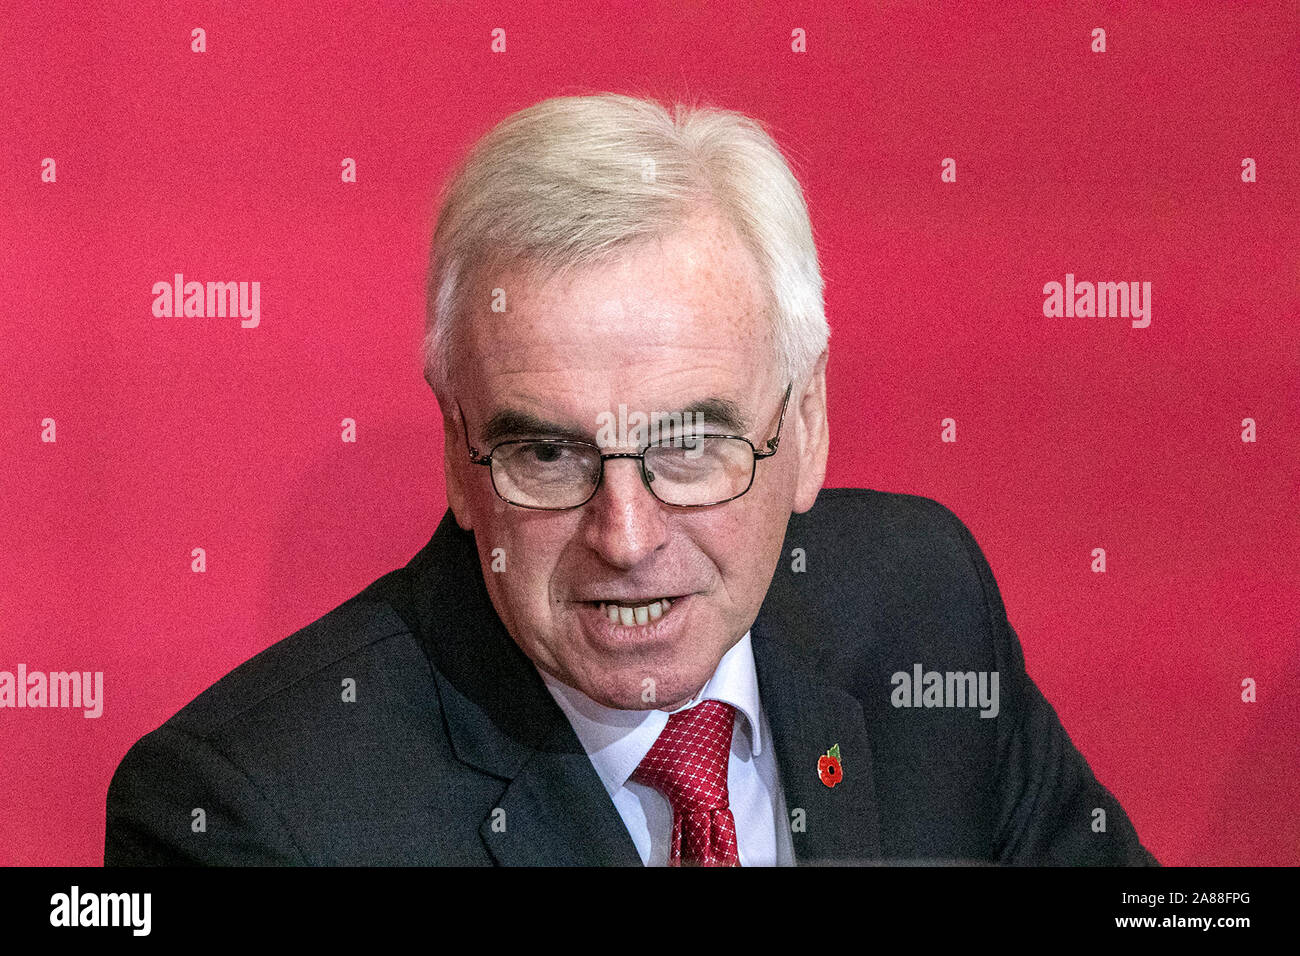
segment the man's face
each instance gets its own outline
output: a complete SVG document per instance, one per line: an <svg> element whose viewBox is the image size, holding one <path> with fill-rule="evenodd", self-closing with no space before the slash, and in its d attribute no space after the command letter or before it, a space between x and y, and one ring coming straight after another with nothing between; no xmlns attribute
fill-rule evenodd
<svg viewBox="0 0 1300 956"><path fill-rule="evenodd" d="M826 450L824 362L806 387L791 393L778 454L758 463L752 488L740 498L708 508L677 508L661 503L647 490L635 459L609 459L597 494L582 507L566 511L534 511L505 503L494 494L488 469L470 463L454 400L444 411L449 502L461 527L474 531L488 593L513 639L542 670L606 706L622 709L673 708L699 691L725 653L744 635L757 613L775 570L790 513L810 509L824 477ZM601 424L625 405L628 412L669 413L711 398L730 402L744 419L737 428L704 417L703 432L745 435L760 451L776 432L785 382L777 373L758 269L732 227L706 210L674 234L630 248L617 262L584 267L566 277L534 275L519 267L471 278L470 305L460 332L469 360L453 372L452 386L475 447L489 451L481 437L487 422L504 411L520 413L555 426L496 438L564 437L576 431L595 442ZM660 618L643 624L614 624L599 603L646 606L666 596L671 602ZM507 311L492 312L493 289L505 290ZM635 440L603 451L639 451ZM504 557L504 570L493 571L495 549Z"/></svg>

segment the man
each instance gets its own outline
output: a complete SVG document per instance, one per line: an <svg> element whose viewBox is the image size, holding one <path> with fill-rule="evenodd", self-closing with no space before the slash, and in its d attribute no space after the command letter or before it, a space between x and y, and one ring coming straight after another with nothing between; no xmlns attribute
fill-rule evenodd
<svg viewBox="0 0 1300 956"><path fill-rule="evenodd" d="M775 145L756 123L726 111L690 110L608 95L551 99L508 118L478 144L445 193L432 249L426 374L443 412L448 515L417 557L330 613L235 670L130 749L109 790L105 863L755 865L916 860L1094 864L1153 863L1119 804L1096 780L1028 675L990 570L968 530L943 506L922 497L822 487L828 452L825 376L828 352L820 273L802 192Z"/></svg>

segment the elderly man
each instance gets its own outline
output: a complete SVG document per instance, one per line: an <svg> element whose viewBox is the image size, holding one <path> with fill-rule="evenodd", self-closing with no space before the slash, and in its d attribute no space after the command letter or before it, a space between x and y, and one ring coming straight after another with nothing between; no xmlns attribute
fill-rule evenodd
<svg viewBox="0 0 1300 956"><path fill-rule="evenodd" d="M1153 863L1119 804L1097 781L1030 678L989 568L968 530L944 506L923 497L822 487L829 447L825 384L828 336L816 250L800 187L762 127L741 115L609 95L550 99L509 117L482 139L448 185L433 242L425 373L442 409L448 514L419 555L322 618L239 667L130 749L108 792L106 863L791 865L797 863L938 860L1092 864Z"/></svg>

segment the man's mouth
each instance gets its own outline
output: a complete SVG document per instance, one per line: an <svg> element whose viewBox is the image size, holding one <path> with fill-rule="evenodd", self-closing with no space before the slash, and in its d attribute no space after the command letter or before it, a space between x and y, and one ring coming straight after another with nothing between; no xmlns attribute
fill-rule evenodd
<svg viewBox="0 0 1300 956"><path fill-rule="evenodd" d="M622 600L618 602L597 601L587 602L597 607L603 615L607 617L611 624L622 626L640 626L659 620L672 606L672 599L665 597L648 599Z"/></svg>

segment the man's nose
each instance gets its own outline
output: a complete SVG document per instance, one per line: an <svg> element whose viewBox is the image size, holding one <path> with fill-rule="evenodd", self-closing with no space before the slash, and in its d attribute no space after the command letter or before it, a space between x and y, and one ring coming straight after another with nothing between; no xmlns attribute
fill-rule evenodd
<svg viewBox="0 0 1300 956"><path fill-rule="evenodd" d="M643 481L640 462L631 458L613 458L605 461L603 480L597 492L584 508L586 512L584 533L587 544L615 567L632 568L667 542L668 530L662 505L650 492Z"/></svg>

